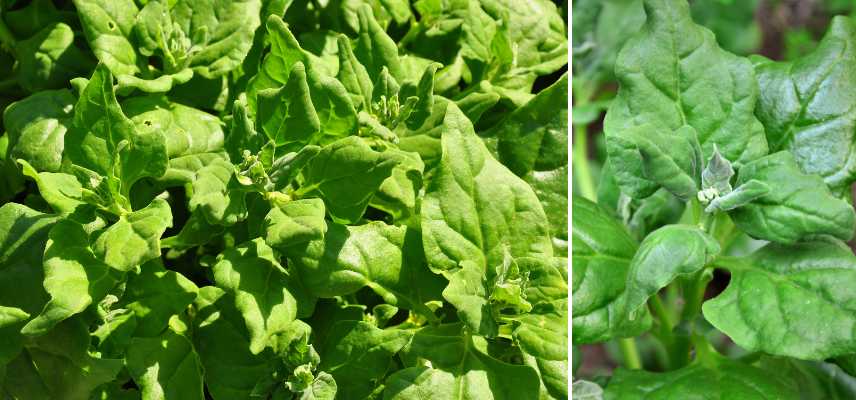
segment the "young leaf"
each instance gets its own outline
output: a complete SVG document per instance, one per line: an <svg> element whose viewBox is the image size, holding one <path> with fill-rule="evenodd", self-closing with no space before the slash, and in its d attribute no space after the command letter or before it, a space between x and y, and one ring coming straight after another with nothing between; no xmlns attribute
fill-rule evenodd
<svg viewBox="0 0 856 400"><path fill-rule="evenodd" d="M832 235L844 240L849 240L853 235L856 228L856 215L852 206L846 202L835 197L817 175L808 175L800 171L792 154L784 151L763 157L745 165L740 171L735 184L739 186L755 179L770 188L769 192L742 206L731 211L730 215L735 224L742 230L751 236L780 243L793 243L810 236L823 234Z"/></svg>

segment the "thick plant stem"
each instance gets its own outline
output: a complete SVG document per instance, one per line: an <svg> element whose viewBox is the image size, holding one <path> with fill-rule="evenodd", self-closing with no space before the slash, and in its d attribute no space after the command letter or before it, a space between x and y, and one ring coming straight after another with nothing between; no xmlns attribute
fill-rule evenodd
<svg viewBox="0 0 856 400"><path fill-rule="evenodd" d="M597 201L597 195L590 171L587 150L586 125L574 125L573 150L573 156L574 176L580 192L582 196L589 200L593 201Z"/></svg>
<svg viewBox="0 0 856 400"><path fill-rule="evenodd" d="M636 345L635 338L623 338L618 340L618 344L623 358L624 367L628 369L642 369L642 364Z"/></svg>

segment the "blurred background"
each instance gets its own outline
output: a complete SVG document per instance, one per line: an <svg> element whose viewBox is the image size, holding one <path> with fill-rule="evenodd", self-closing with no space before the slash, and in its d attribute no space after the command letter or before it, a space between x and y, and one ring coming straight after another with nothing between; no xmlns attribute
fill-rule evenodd
<svg viewBox="0 0 856 400"><path fill-rule="evenodd" d="M610 209L618 209L617 190L608 179L600 179L606 155L602 124L605 111L618 88L612 70L614 60L623 43L636 32L645 21L641 0L578 0L571 3L572 32L573 164L572 193L596 200ZM846 15L856 18L856 0L689 0L693 19L713 31L720 46L733 53L746 56L755 54L775 60L794 60L812 51L824 33L834 15ZM631 218L625 221L632 233L640 239L659 226L678 221L683 213L683 204L667 192L661 191L647 199L629 204ZM618 364L620 353L615 342L605 344L577 346L573 349L573 378L601 382ZM654 371L661 370L660 360L664 353L656 340L643 335L637 342L645 368ZM714 329L708 329L710 341L724 354L737 357L746 356L723 335ZM728 250L732 254L746 253L759 245L748 237L737 237ZM705 298L714 297L726 287L729 277L724 273L717 272ZM667 302L671 294L664 293ZM855 241L849 244L856 250Z"/></svg>

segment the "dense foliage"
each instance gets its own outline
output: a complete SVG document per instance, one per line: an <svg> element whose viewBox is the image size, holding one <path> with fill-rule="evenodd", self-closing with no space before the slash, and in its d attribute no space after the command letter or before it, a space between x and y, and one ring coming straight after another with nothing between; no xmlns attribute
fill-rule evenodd
<svg viewBox="0 0 856 400"><path fill-rule="evenodd" d="M608 399L850 399L856 397L856 297L856 256L846 242L852 240L856 224L851 188L856 180L856 25L849 16L832 17L823 39L806 54L789 61L775 61L759 55L744 57L722 49L719 41L732 44L698 23L695 1L692 8L685 0L612 1L597 6L584 2L575 6L575 31L581 29L574 66L575 183L572 210L572 322L575 351L604 342L624 355L620 367L603 371L604 376L583 376L573 392ZM603 108L602 165L580 145L593 137L586 132ZM617 92L599 89L615 80ZM626 27L624 32L607 31L618 25Z"/></svg>
<svg viewBox="0 0 856 400"><path fill-rule="evenodd" d="M565 13L549 1L489 0L333 0L73 0L0 0L0 99L4 109L0 151L0 399L20 399L532 399L567 398L568 343L567 236L567 47Z"/></svg>

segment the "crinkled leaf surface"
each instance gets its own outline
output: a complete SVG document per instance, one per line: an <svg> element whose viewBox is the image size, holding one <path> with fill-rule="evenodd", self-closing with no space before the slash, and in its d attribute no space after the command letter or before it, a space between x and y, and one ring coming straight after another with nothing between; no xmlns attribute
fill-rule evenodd
<svg viewBox="0 0 856 400"><path fill-rule="evenodd" d="M798 60L787 62L760 61L756 66L760 94L756 114L764 126L771 151L787 150L792 153L800 169L806 173L820 175L833 190L841 190L856 178L856 154L853 150L856 104L856 96L852 95L856 82L853 78L853 66L856 61L856 32L851 21L845 18L838 17L833 19L827 33L814 51Z"/></svg>
<svg viewBox="0 0 856 400"><path fill-rule="evenodd" d="M673 132L686 125L691 126L697 134L704 155L711 155L715 143L726 158L733 161L738 167L767 153L767 146L763 127L753 113L758 91L752 66L749 61L720 49L712 33L691 21L688 3L677 0L646 0L644 4L647 19L640 32L626 43L616 59L615 72L620 84L620 89L607 114L604 124L606 135L616 137L632 127L647 126L648 132ZM621 158L624 165L614 164L617 170L641 176L642 160L628 155ZM640 198L652 193L652 188L640 189L629 193ZM686 153L676 149L666 153L672 156Z"/></svg>

